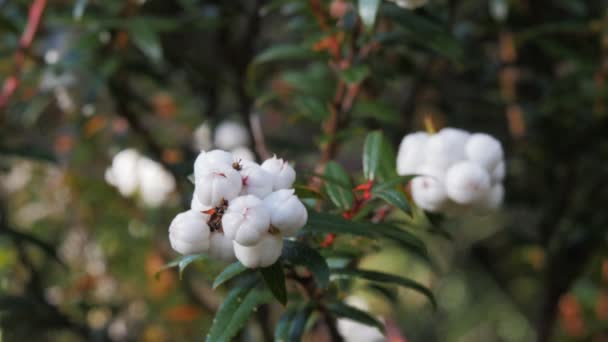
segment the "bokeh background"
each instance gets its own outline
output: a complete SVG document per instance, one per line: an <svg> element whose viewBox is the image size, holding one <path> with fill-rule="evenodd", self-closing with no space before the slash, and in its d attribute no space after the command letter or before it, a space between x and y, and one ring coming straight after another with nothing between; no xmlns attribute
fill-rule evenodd
<svg viewBox="0 0 608 342"><path fill-rule="evenodd" d="M406 275L430 286L438 298L440 309L434 313L423 298L410 291L399 292L397 302L389 303L372 293L360 293L371 301L374 313L393 318L406 341L608 341L608 251L607 247L608 159L608 2L597 0L433 0L412 12L386 0L372 32L364 30L357 18L357 3L344 0L181 0L171 1L153 0L0 0L0 163L0 336L2 341L201 341L225 290L211 291L210 282L224 266L210 261L188 267L181 280L173 269L154 275L175 256L168 245L167 228L174 215L189 205L193 187L188 179L197 150L213 146L215 128L228 119L247 128L245 140L258 158L274 153L295 162L301 184L319 163L319 146L328 143L328 108L339 79L358 88L346 120L338 124L336 158L355 178L360 177L361 149L366 132L381 128L396 146L406 133L424 129L424 117L438 127L451 126L494 134L504 143L508 165L505 205L491 216L442 219L439 224L454 237L424 236L436 264L430 266L401 251L387 248L365 258L362 264ZM129 148L139 167L113 168L113 156ZM262 320L253 320L239 340L259 341ZM354 50L360 51L346 68L335 61ZM261 312L272 320L283 309L273 306Z"/></svg>

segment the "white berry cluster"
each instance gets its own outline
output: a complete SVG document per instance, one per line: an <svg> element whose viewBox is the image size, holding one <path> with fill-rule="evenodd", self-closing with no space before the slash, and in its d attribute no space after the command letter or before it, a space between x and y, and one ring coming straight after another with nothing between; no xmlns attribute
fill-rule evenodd
<svg viewBox="0 0 608 342"><path fill-rule="evenodd" d="M238 159L231 153L221 150L213 150L208 152L201 152L195 161L194 166L195 189L190 210L177 215L169 227L169 236L172 248L182 254L206 253L213 258L230 261L236 257L244 266L251 268L271 266L280 257L283 244L283 237L293 237L306 223L308 216L306 209L292 188L296 175L294 169L285 161L274 157L266 160L260 165L252 161Z"/></svg>
<svg viewBox="0 0 608 342"><path fill-rule="evenodd" d="M247 128L238 122L226 120L218 124L213 133L208 122L205 122L196 128L193 134L193 147L198 150L211 150L213 147L231 152L236 157L245 160L255 160L254 154L249 147L250 142L249 135Z"/></svg>
<svg viewBox="0 0 608 342"><path fill-rule="evenodd" d="M493 137L484 133L470 133L461 129L449 128L444 128L435 134L429 134L425 132L416 132L405 136L400 145L397 160L397 170L400 175L422 175L413 179L411 183L411 191L413 199L418 206L430 212L440 212L448 214L457 214L467 210L483 214L495 209L501 204L504 196L504 188L502 184L505 174L504 154L501 143Z"/></svg>

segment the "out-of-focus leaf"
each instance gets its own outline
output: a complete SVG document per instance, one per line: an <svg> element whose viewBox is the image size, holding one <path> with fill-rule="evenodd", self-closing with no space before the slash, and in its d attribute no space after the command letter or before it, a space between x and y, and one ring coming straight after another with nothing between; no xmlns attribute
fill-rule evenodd
<svg viewBox="0 0 608 342"><path fill-rule="evenodd" d="M434 21L421 15L415 11L405 10L393 4L387 4L382 7L382 13L393 20L409 33L408 37L414 41L435 51L455 61L461 61L463 57L464 53L460 44L447 29Z"/></svg>
<svg viewBox="0 0 608 342"><path fill-rule="evenodd" d="M293 105L296 109L298 113L302 115L308 119L316 122L320 122L326 119L330 115L324 103L317 98L312 96L296 96L293 100Z"/></svg>
<svg viewBox="0 0 608 342"><path fill-rule="evenodd" d="M19 34L21 32L20 31L17 25L8 17L2 12L0 12L0 26L3 30L7 30L15 34Z"/></svg>
<svg viewBox="0 0 608 342"><path fill-rule="evenodd" d="M288 342L288 337L289 330L291 323L294 319L298 311L291 309L285 312L280 318L275 328L274 335L275 342Z"/></svg>
<svg viewBox="0 0 608 342"><path fill-rule="evenodd" d="M272 265L268 267L261 268L260 272L267 286L271 291L274 296L281 304L285 305L287 302L287 293L285 281L285 277L283 269L283 265L281 259L280 259Z"/></svg>
<svg viewBox="0 0 608 342"><path fill-rule="evenodd" d="M379 189L381 190L372 189L372 196L381 199L394 206L407 213L411 211L407 200L403 192L395 189Z"/></svg>
<svg viewBox="0 0 608 342"><path fill-rule="evenodd" d="M307 59L319 55L309 47L304 46L300 45L275 45L265 50L259 54L254 58L253 63L256 64L266 63L271 61L282 60Z"/></svg>
<svg viewBox="0 0 608 342"><path fill-rule="evenodd" d="M193 254L191 255L187 255L179 257L163 266L155 275L158 279L159 274L163 271L174 267L178 267L179 271L179 276L181 280L182 274L186 267L193 262L200 260L207 260L208 256L204 254Z"/></svg>
<svg viewBox="0 0 608 342"><path fill-rule="evenodd" d="M434 295L428 288L413 280L399 276L381 272L375 271L343 268L341 269L332 269L332 275L359 278L375 282L386 283L392 284L411 289L423 294L431 303L436 310L437 304Z"/></svg>
<svg viewBox="0 0 608 342"><path fill-rule="evenodd" d="M365 222L350 221L336 215L312 212L309 212L309 218L307 223L301 233L324 233L347 234L365 237L373 239L385 239L396 242L404 248L414 253L425 261L430 262L430 259L424 243L417 237L410 232L389 224Z"/></svg>
<svg viewBox="0 0 608 342"><path fill-rule="evenodd" d="M311 248L305 244L297 241L285 240L282 252L282 255L285 260L291 264L296 265L302 265L307 267L311 271L314 276L319 288L325 289L329 283L329 277L330 275L329 268L326 261L315 249Z"/></svg>
<svg viewBox="0 0 608 342"><path fill-rule="evenodd" d="M378 11L381 1L382 0L358 0L358 8L359 14L363 23L368 30L372 29L374 25Z"/></svg>
<svg viewBox="0 0 608 342"><path fill-rule="evenodd" d="M88 0L77 0L75 6L74 4L73 13L73 18L77 21L78 21L83 18L81 17L83 16L85 11L88 4Z"/></svg>
<svg viewBox="0 0 608 342"><path fill-rule="evenodd" d="M373 119L384 124L397 124L400 119L400 115L397 109L394 108L384 102L378 101L371 101L367 99L358 99L354 105L353 110L353 117L356 118Z"/></svg>
<svg viewBox="0 0 608 342"><path fill-rule="evenodd" d="M340 72L340 76L342 80L348 84L356 84L362 82L370 73L370 68L366 65L357 65L349 68Z"/></svg>
<svg viewBox="0 0 608 342"><path fill-rule="evenodd" d="M378 175L381 180L385 181L391 179L397 178L396 163L396 155L393 147L389 140L382 134L381 150L378 171Z"/></svg>
<svg viewBox="0 0 608 342"><path fill-rule="evenodd" d="M248 270L248 269L238 261L226 267L215 279L213 285L214 289L218 287L231 279Z"/></svg>
<svg viewBox="0 0 608 342"><path fill-rule="evenodd" d="M352 207L354 200L354 196L352 190L342 187L331 182L326 182L325 187L327 194L333 203L340 209L347 210ZM325 170L325 176L332 179L336 179L346 184L350 183L349 176L347 172L338 164L333 161L327 163Z"/></svg>
<svg viewBox="0 0 608 342"><path fill-rule="evenodd" d="M22 144L21 146L12 148L10 147L0 147L0 155L12 155L32 159L50 162L56 163L57 161L56 157L53 152L44 148L38 146L34 146L27 144Z"/></svg>
<svg viewBox="0 0 608 342"><path fill-rule="evenodd" d="M130 35L135 45L149 58L154 62L158 63L162 61L163 55L160 39L157 32L150 29L143 20L135 20L128 26Z"/></svg>
<svg viewBox="0 0 608 342"><path fill-rule="evenodd" d="M384 325L377 319L368 313L355 307L339 302L335 302L328 305L329 310L337 316L342 318L346 318L366 325L378 328L382 333L384 330Z"/></svg>
<svg viewBox="0 0 608 342"><path fill-rule="evenodd" d="M289 341L301 341L302 336L305 332L306 324L310 316L313 311L313 306L307 305L299 311L296 314L291 324L289 331Z"/></svg>
<svg viewBox="0 0 608 342"><path fill-rule="evenodd" d="M296 194L299 198L307 198L322 199L324 198L323 194L320 193L313 189L306 186L300 185L295 185L294 187Z"/></svg>
<svg viewBox="0 0 608 342"><path fill-rule="evenodd" d="M267 291L256 288L254 283L247 282L232 289L227 296L217 312L215 316L211 327L207 336L206 341L211 342L229 342L240 331L256 307L272 300L272 295Z"/></svg>
<svg viewBox="0 0 608 342"><path fill-rule="evenodd" d="M368 134L365 140L363 152L363 172L365 177L369 180L375 180L381 156L382 142L383 137L381 131L375 131Z"/></svg>

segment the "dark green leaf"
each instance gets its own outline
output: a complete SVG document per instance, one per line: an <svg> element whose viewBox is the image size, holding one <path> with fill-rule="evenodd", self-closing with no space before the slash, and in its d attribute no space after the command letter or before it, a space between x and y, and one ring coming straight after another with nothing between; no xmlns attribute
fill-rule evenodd
<svg viewBox="0 0 608 342"><path fill-rule="evenodd" d="M12 19L5 15L7 14L0 11L0 28L7 30L15 34L19 34L20 32L19 27L14 23Z"/></svg>
<svg viewBox="0 0 608 342"><path fill-rule="evenodd" d="M325 259L314 249L301 242L288 240L285 240L282 255L285 260L294 265L302 265L307 267L311 271L314 276L319 288L323 289L327 287L329 283L329 268Z"/></svg>
<svg viewBox="0 0 608 342"><path fill-rule="evenodd" d="M381 156L381 150L383 137L381 131L375 131L368 134L365 140L363 154L363 172L365 177L369 180L374 180L376 176L378 169L379 163Z"/></svg>
<svg viewBox="0 0 608 342"><path fill-rule="evenodd" d="M376 271L343 268L341 269L332 269L332 273L333 275L359 278L374 282L387 283L397 285L414 290L426 296L435 309L437 306L435 298L432 292L427 288L421 284L413 280L399 276Z"/></svg>
<svg viewBox="0 0 608 342"><path fill-rule="evenodd" d="M384 181L398 177L396 169L396 155L393 147L390 141L386 137L382 136L381 148L379 165L378 170L378 177Z"/></svg>
<svg viewBox="0 0 608 342"><path fill-rule="evenodd" d="M294 318L289 330L289 341L301 341L302 336L305 332L306 324L313 310L312 306L308 305L299 311L298 311Z"/></svg>
<svg viewBox="0 0 608 342"><path fill-rule="evenodd" d="M269 267L261 268L260 272L267 286L271 291L274 296L281 304L285 305L287 302L287 293L285 281L285 277L283 269L283 265L281 259L280 259Z"/></svg>
<svg viewBox="0 0 608 342"><path fill-rule="evenodd" d="M384 325L377 319L372 316L368 313L355 307L340 302L336 302L328 305L328 309L339 317L345 318L361 323L365 325L372 326L378 328L382 333L384 330Z"/></svg>
<svg viewBox="0 0 608 342"><path fill-rule="evenodd" d="M146 57L150 58L153 62L158 63L162 60L163 56L161 43L157 32L150 29L144 20L135 20L129 24L129 33L134 43Z"/></svg>
<svg viewBox="0 0 608 342"><path fill-rule="evenodd" d="M307 59L314 56L319 55L309 47L298 45L275 45L264 51L259 54L254 58L253 63L256 64L264 63L272 61L289 59L287 60L298 59Z"/></svg>
<svg viewBox="0 0 608 342"><path fill-rule="evenodd" d="M407 200L403 192L395 189L381 189L377 190L372 188L372 197L379 198L407 213L411 211Z"/></svg>
<svg viewBox="0 0 608 342"><path fill-rule="evenodd" d="M275 328L274 336L275 342L288 342L288 337L289 330L291 323L294 319L298 311L292 309L286 311L280 318Z"/></svg>
<svg viewBox="0 0 608 342"><path fill-rule="evenodd" d="M381 1L382 0L358 0L358 8L359 14L363 23L369 31L373 28Z"/></svg>
<svg viewBox="0 0 608 342"><path fill-rule="evenodd" d="M215 279L213 285L214 289L240 274L248 270L249 269L244 266L238 261L226 267Z"/></svg>
<svg viewBox="0 0 608 342"><path fill-rule="evenodd" d="M331 182L326 182L325 188L328 196L337 207L343 210L347 210L352 207L354 200L354 196L351 190L340 186ZM340 165L333 161L327 163L325 170L325 176L328 178L335 179L345 183L350 183L349 176L345 170Z"/></svg>
<svg viewBox="0 0 608 342"><path fill-rule="evenodd" d="M200 260L206 260L208 257L204 254L193 254L179 257L163 266L154 276L158 278L159 274L163 271L175 267L179 267L179 276L181 280L182 274L185 268L190 264L195 261Z"/></svg>
<svg viewBox="0 0 608 342"><path fill-rule="evenodd" d="M349 68L340 72L340 76L343 81L350 85L359 83L363 81L370 73L370 68L366 65L357 65Z"/></svg>
<svg viewBox="0 0 608 342"><path fill-rule="evenodd" d="M322 194L313 189L306 186L300 185L295 185L294 187L296 195L300 198L306 198L323 199L324 197Z"/></svg>

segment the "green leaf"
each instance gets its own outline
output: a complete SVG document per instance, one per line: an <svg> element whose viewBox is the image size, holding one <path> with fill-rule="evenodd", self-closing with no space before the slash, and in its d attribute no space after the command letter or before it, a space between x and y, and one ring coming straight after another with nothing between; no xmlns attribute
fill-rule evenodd
<svg viewBox="0 0 608 342"><path fill-rule="evenodd" d="M456 40L448 30L447 26L443 26L428 18L421 15L417 12L403 9L393 4L386 4L382 9L383 14L392 19L408 33L408 38L422 45L455 61L462 61L464 53L459 41Z"/></svg>
<svg viewBox="0 0 608 342"><path fill-rule="evenodd" d="M271 291L274 296L281 304L286 305L287 301L287 293L285 281L285 277L282 262L280 258L279 260L272 265L268 267L261 268L260 272L267 286Z"/></svg>
<svg viewBox="0 0 608 342"><path fill-rule="evenodd" d="M366 65L357 65L349 68L340 72L340 78L345 82L350 85L356 84L362 82L370 73L370 68Z"/></svg>
<svg viewBox="0 0 608 342"><path fill-rule="evenodd" d="M301 242L288 240L285 240L282 255L285 260L294 265L302 265L307 267L311 271L314 276L319 288L324 289L328 287L330 274L328 265L325 259L314 249Z"/></svg>
<svg viewBox="0 0 608 342"><path fill-rule="evenodd" d="M328 305L329 310L339 317L349 319L361 323L365 325L372 326L378 328L382 333L384 330L384 325L377 319L368 313L355 307L340 302L336 302Z"/></svg>
<svg viewBox="0 0 608 342"><path fill-rule="evenodd" d="M290 59L305 59L319 55L309 47L304 46L300 45L275 45L265 50L259 54L254 58L253 63L256 64L266 63L272 61Z"/></svg>
<svg viewBox="0 0 608 342"><path fill-rule="evenodd" d="M352 207L354 200L354 196L351 189L346 189L343 187L331 182L325 182L325 189L327 194L333 203L339 208L346 211ZM345 183L350 183L349 176L345 170L340 165L333 161L327 163L325 170L325 177L338 180Z"/></svg>
<svg viewBox="0 0 608 342"><path fill-rule="evenodd" d="M272 300L272 295L267 291L261 290L248 283L234 289L229 293L216 314L209 332L206 341L211 342L229 342L243 327L257 306Z"/></svg>
<svg viewBox="0 0 608 342"><path fill-rule="evenodd" d="M291 323L294 319L297 313L297 311L293 309L286 311L280 318L275 328L274 336L275 342L288 342L288 336L289 330Z"/></svg>
<svg viewBox="0 0 608 342"><path fill-rule="evenodd" d="M402 247L414 253L424 260L430 263L430 259L424 243L412 233L390 224L382 223L360 222L347 220L339 216L328 214L313 212L309 212L309 218L307 223L302 231L304 233L324 233L347 234L375 239L379 238L397 242Z"/></svg>
<svg viewBox="0 0 608 342"><path fill-rule="evenodd" d="M406 198L403 192L398 190L389 188L387 189L383 188L377 189L372 188L372 197L379 198L392 205L398 208L406 213L410 213L410 207Z"/></svg>
<svg viewBox="0 0 608 342"><path fill-rule="evenodd" d="M381 1L382 0L358 0L358 8L359 14L363 23L369 31L373 28Z"/></svg>
<svg viewBox="0 0 608 342"><path fill-rule="evenodd" d="M365 140L363 154L363 172L365 177L369 180L374 180L377 172L381 155L382 142L383 138L381 131L375 131L368 134Z"/></svg>
<svg viewBox="0 0 608 342"><path fill-rule="evenodd" d="M248 270L250 270L244 266L238 261L226 267L215 279L212 287L214 289L218 287L231 279Z"/></svg>
<svg viewBox="0 0 608 342"><path fill-rule="evenodd" d="M313 189L306 186L300 185L295 185L294 187L296 195L300 198L306 198L323 199L324 197L322 194Z"/></svg>
<svg viewBox="0 0 608 342"><path fill-rule="evenodd" d="M351 277L364 279L369 281L393 284L417 291L427 297L435 310L438 307L433 293L427 288L421 284L413 280L399 276L381 272L375 271L355 269L342 268L340 269L332 269L332 275Z"/></svg>
<svg viewBox="0 0 608 342"><path fill-rule="evenodd" d="M182 274L186 267L195 261L200 260L207 260L208 256L204 254L193 254L191 255L187 255L179 257L163 266L155 275L156 278L158 278L161 272L167 269L169 269L177 266L179 269L179 278L182 279Z"/></svg>
<svg viewBox="0 0 608 342"><path fill-rule="evenodd" d="M384 181L398 177L396 169L396 154L391 142L383 135L382 137L380 157L379 165L378 170L378 177Z"/></svg>
<svg viewBox="0 0 608 342"><path fill-rule="evenodd" d="M310 316L313 311L313 307L311 305L307 305L299 311L296 314L290 327L289 332L289 341L301 341L302 336L305 332L306 324Z"/></svg>
<svg viewBox="0 0 608 342"><path fill-rule="evenodd" d="M20 29L19 29L18 25L16 25L12 19L5 15L7 14L5 13L0 12L0 28L10 31L11 33L18 34L20 33Z"/></svg>
<svg viewBox="0 0 608 342"><path fill-rule="evenodd" d="M77 21L81 20L88 4L88 0L77 0L75 6L74 4L73 13L73 18Z"/></svg>
<svg viewBox="0 0 608 342"><path fill-rule="evenodd" d="M128 27L130 35L135 45L146 57L150 58L153 62L157 63L161 62L163 56L161 43L157 32L150 29L144 20L133 20Z"/></svg>

